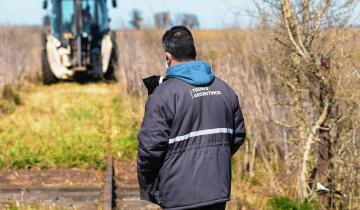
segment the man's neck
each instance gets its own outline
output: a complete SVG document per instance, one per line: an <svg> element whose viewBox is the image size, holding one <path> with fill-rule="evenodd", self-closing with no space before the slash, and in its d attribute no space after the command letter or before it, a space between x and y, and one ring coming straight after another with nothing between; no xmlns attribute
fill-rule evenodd
<svg viewBox="0 0 360 210"><path fill-rule="evenodd" d="M173 66L183 63L193 61L195 61L195 59L185 59L178 61L180 60L177 60L173 59L171 63L171 66Z"/></svg>

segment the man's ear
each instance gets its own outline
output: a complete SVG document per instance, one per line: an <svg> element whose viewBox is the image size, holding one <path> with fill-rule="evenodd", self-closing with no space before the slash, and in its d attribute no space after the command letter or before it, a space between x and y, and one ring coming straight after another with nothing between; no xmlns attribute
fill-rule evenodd
<svg viewBox="0 0 360 210"><path fill-rule="evenodd" d="M165 54L167 63L168 63L168 66L170 66L172 61L172 57L170 53L166 52Z"/></svg>

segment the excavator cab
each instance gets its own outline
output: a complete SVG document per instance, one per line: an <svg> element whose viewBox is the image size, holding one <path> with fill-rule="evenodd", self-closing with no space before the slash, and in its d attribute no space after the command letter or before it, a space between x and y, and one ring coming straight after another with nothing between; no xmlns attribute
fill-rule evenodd
<svg viewBox="0 0 360 210"><path fill-rule="evenodd" d="M107 0L43 0L43 7L49 13L44 19L44 28L46 29L43 38L43 49L42 64L43 82L46 84L53 84L60 80L68 80L78 76L89 76L106 80L112 81L116 80L117 54L117 49L115 33L111 31L109 26L110 20L108 15ZM116 0L112 0L113 7L117 6ZM49 9L49 1L51 2Z"/></svg>

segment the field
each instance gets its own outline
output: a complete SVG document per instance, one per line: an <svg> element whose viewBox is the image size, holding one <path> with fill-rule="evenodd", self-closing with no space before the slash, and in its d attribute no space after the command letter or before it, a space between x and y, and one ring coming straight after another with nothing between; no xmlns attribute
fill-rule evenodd
<svg viewBox="0 0 360 210"><path fill-rule="evenodd" d="M162 49L160 43L162 32L157 30L133 31L121 31L117 33L119 52L119 84L106 84L98 83L90 84L62 83L51 86L42 86L39 82L41 42L40 30L24 28L9 28L4 27L0 38L2 46L12 50L6 51L6 59L2 59L2 64L5 68L0 69L0 75L4 75L2 83L3 97L0 103L0 140L0 168L4 169L57 168L70 168L103 169L107 155L111 152L117 160L135 160L137 142L136 134L141 122L146 95L141 79L147 76L155 74L164 74ZM258 68L251 63L253 50L252 41L257 38L249 31L228 30L230 31L212 30L208 31L195 31L195 37L199 51L199 58L210 62L219 77L229 82L241 96L249 91L255 96L260 94L264 82L255 79L258 73L244 70ZM239 170L235 170L234 178L242 186L234 185L234 190L238 191L236 197L249 207L264 206L267 201L262 199L263 195L269 198L272 194L270 187L250 184L259 183L258 178L247 178L237 179ZM248 100L244 98L241 102L244 110L257 110L255 115L246 115L250 120L254 119L267 109L260 106L266 102L260 98ZM13 39L6 33L16 33L21 33L25 31L31 34L34 41L16 45L10 44ZM20 50L27 54L32 53L33 63L18 62L13 53ZM247 195L245 189L261 194L262 198L252 195ZM232 80L226 79L235 72L240 81L236 79ZM245 154L245 148L236 158L240 161ZM259 170L259 178L265 175L266 171ZM268 193L262 193L264 188L269 189ZM22 71L12 71L14 66ZM234 164L234 169L240 168ZM246 83L252 79L253 83ZM238 162L241 169L242 162ZM239 55L234 58L233 54ZM266 76L262 79L267 80Z"/></svg>
<svg viewBox="0 0 360 210"><path fill-rule="evenodd" d="M49 87L27 86L25 91L20 91L21 102L14 112L0 119L1 130L0 137L1 141L0 168L52 168L59 167L70 168L74 167L85 168L104 168L106 157L110 153L109 148L120 158L134 158L133 150L136 146L136 131L139 121L137 117L135 108L130 106L129 101L125 95L121 93L119 85L93 84L78 85L69 83L56 85Z"/></svg>
<svg viewBox="0 0 360 210"><path fill-rule="evenodd" d="M135 161L137 144L136 135L142 119L144 106L147 97L141 79L154 74L164 74L164 59L160 41L163 30L125 30L116 32L119 51L119 64L118 69L119 83L114 84L94 83L82 84L67 82L45 87L39 83L41 41L40 28L2 27L0 31L0 89L3 94L0 103L0 169L62 168L103 169L107 155L112 153L117 161ZM270 32L266 29L247 30L230 29L226 30L195 30L194 34L200 60L209 61L217 76L230 84L239 96L246 123L248 135L247 142L235 156L233 164L233 196L244 209L267 209L273 206L285 204L298 209L316 209L317 198L314 203L303 202L299 197L298 177L305 144L299 138L297 117L290 91L284 90L287 85L278 78L286 68L281 67L281 59L286 61L287 55L280 57L279 48L266 38ZM342 100L339 110L352 110L354 117L359 113L358 105L349 105L354 101L358 102L360 94L356 77L360 49L356 30L351 30L346 33L345 50L352 63L346 61L333 64L338 71L334 74L338 79L336 97ZM357 148L358 124L356 119L347 117L347 121L338 122L344 132L351 127L353 135L341 141L349 143L335 147L354 155L349 148ZM345 177L348 169L356 172L359 168L354 162L342 160L336 164L346 169L340 168L339 176ZM303 104L309 131L318 112L308 108L310 102L306 100ZM351 181L352 187L339 187L353 196L353 210L359 203L356 190L357 181ZM26 33L31 34L31 42L13 42L21 38L9 35ZM305 91L301 89L301 99L305 98ZM343 88L345 84L352 84L350 89ZM341 183L348 181L339 177ZM346 111L340 111L345 117ZM357 180L355 174L352 180ZM19 60L19 54L23 59Z"/></svg>

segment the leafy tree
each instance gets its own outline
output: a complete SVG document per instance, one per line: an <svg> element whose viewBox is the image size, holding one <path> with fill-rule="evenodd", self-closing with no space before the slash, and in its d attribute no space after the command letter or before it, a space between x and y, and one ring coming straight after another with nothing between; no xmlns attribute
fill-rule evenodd
<svg viewBox="0 0 360 210"><path fill-rule="evenodd" d="M184 13L186 14L180 14L178 17L177 22L179 25L183 25L191 29L195 28L199 28L200 26L200 24L198 18L195 14L190 14Z"/></svg>
<svg viewBox="0 0 360 210"><path fill-rule="evenodd" d="M172 21L170 15L170 13L168 12L159 12L154 15L155 27L158 28L164 28L168 27L172 25Z"/></svg>

